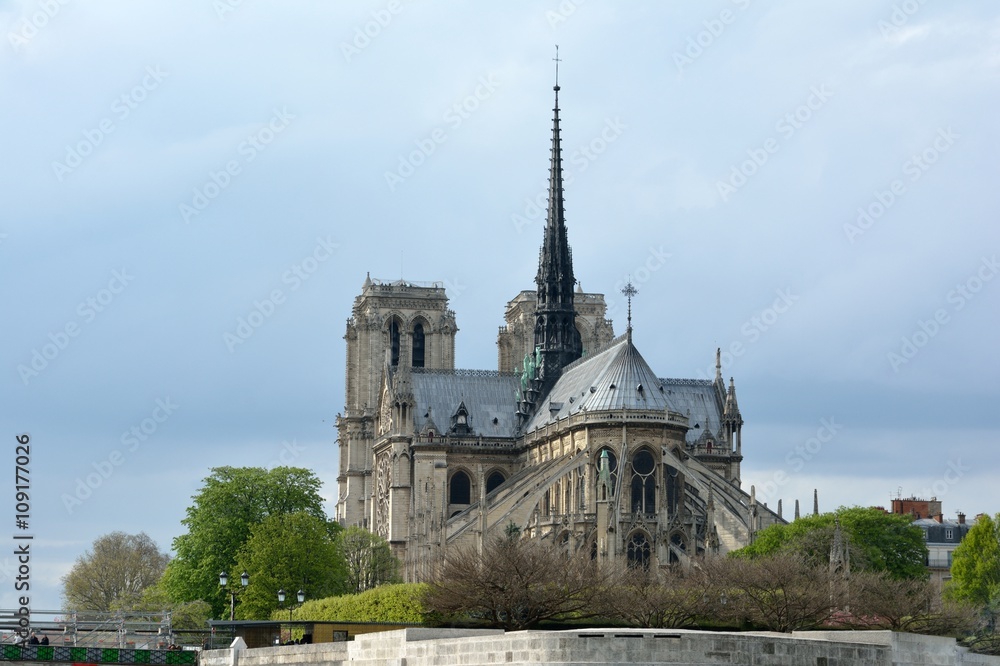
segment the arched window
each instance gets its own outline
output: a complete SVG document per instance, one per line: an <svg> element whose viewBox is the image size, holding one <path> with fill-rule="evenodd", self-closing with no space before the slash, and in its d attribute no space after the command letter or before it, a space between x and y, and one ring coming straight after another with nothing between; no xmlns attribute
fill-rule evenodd
<svg viewBox="0 0 1000 666"><path fill-rule="evenodd" d="M487 477L486 484L486 489L487 493L491 492L505 482L505 476L500 471L494 471Z"/></svg>
<svg viewBox="0 0 1000 666"><path fill-rule="evenodd" d="M618 476L617 459L613 451L608 447L604 447L599 451L596 459L597 497L599 501L609 500L614 494ZM607 453L607 470L609 478L609 496L604 498L601 494L601 480L603 459Z"/></svg>
<svg viewBox="0 0 1000 666"><path fill-rule="evenodd" d="M678 551L682 552L686 552L686 545L681 535L675 532L670 538L670 543L671 545L669 559L670 564L674 564L680 562L680 559L677 554Z"/></svg>
<svg viewBox="0 0 1000 666"><path fill-rule="evenodd" d="M651 550L649 540L643 532L637 531L630 536L627 545L627 560L630 567L641 567L645 569L649 567Z"/></svg>
<svg viewBox="0 0 1000 666"><path fill-rule="evenodd" d="M471 504L471 482L469 477L464 471L457 471L451 476L449 491L449 502L452 504Z"/></svg>
<svg viewBox="0 0 1000 666"><path fill-rule="evenodd" d="M416 323L413 328L412 341L412 367L419 368L424 367L425 347L424 330L421 323Z"/></svg>
<svg viewBox="0 0 1000 666"><path fill-rule="evenodd" d="M390 346L390 362L391 366L396 366L399 364L400 346L400 329L398 320L393 319L390 324L389 328Z"/></svg>
<svg viewBox="0 0 1000 666"><path fill-rule="evenodd" d="M631 495L631 509L633 514L652 514L656 512L655 501L655 480L654 476L655 464L652 454L646 449L641 449L634 454L632 462Z"/></svg>
<svg viewBox="0 0 1000 666"><path fill-rule="evenodd" d="M677 469L669 465L664 465L664 486L666 494L666 502L668 514L672 516L678 513L682 504L682 498L681 494L683 485L683 481Z"/></svg>

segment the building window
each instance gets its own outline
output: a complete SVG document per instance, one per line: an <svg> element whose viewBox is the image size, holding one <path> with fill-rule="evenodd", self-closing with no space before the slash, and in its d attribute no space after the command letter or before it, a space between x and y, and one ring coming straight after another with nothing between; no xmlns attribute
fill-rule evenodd
<svg viewBox="0 0 1000 666"><path fill-rule="evenodd" d="M412 367L419 368L424 367L425 345L424 330L422 324L416 323L413 328L412 341Z"/></svg>
<svg viewBox="0 0 1000 666"><path fill-rule="evenodd" d="M469 477L464 471L458 471L453 474L450 482L449 495L449 502L452 504L471 504L471 482Z"/></svg>
<svg viewBox="0 0 1000 666"><path fill-rule="evenodd" d="M596 461L597 468L598 496L598 500L609 500L614 496L617 479L617 459L611 448L605 447L599 451ZM609 487L610 496L604 498L600 494L600 482L602 459L606 451L607 455L607 461L609 480L610 480Z"/></svg>
<svg viewBox="0 0 1000 666"><path fill-rule="evenodd" d="M389 330L390 342L390 362L391 366L398 366L399 362L400 348L400 335L399 324L397 320L393 319L390 324Z"/></svg>
<svg viewBox="0 0 1000 666"><path fill-rule="evenodd" d="M645 569L649 567L650 561L651 548L648 540L645 534L641 532L635 532L629 539L627 546L627 560L630 567L641 567Z"/></svg>
<svg viewBox="0 0 1000 666"><path fill-rule="evenodd" d="M655 463L652 455L647 449L643 449L634 454L632 462L631 495L631 510L633 514L655 514L655 482L654 475Z"/></svg>
<svg viewBox="0 0 1000 666"><path fill-rule="evenodd" d="M672 516L677 514L683 502L681 495L683 484L682 478L679 478L679 471L675 468L669 465L664 465L664 486L666 494L666 502L668 514Z"/></svg>
<svg viewBox="0 0 1000 666"><path fill-rule="evenodd" d="M945 540L948 541L952 541L954 537L954 533L952 528L946 528L945 531Z"/></svg>
<svg viewBox="0 0 1000 666"><path fill-rule="evenodd" d="M505 479L504 475L500 471L495 471L487 477L486 486L487 493L491 492L504 483Z"/></svg>

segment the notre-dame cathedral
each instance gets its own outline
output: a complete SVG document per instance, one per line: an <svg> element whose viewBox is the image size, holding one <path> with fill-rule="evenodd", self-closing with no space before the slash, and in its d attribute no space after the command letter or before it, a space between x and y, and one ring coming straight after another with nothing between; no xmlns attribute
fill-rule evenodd
<svg viewBox="0 0 1000 666"><path fill-rule="evenodd" d="M723 552L748 544L757 530L781 519L741 489L742 419L732 378L726 386L717 355L715 380L662 378L647 363L633 343L630 318L625 334L615 337L603 294L584 293L577 288L565 221L558 96L556 85L546 222L534 289L520 292L508 304L498 336L498 370L456 370L454 352L457 324L443 285L366 279L347 322L346 407L337 420L340 461L336 515L342 525L361 525L386 538L403 563L407 580L425 579L449 548L475 546L515 525L524 537L547 540L555 548L588 550L596 559L618 558L646 565L666 565L706 553Z"/></svg>

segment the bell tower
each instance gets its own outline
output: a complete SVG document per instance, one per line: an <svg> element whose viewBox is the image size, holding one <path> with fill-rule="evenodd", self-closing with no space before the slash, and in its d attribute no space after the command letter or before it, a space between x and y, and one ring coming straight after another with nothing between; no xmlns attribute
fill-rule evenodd
<svg viewBox="0 0 1000 666"><path fill-rule="evenodd" d="M454 346L457 329L454 312L448 308L448 300L443 283L414 283L401 280L390 282L372 279L369 275L363 284L362 292L355 300L344 338L347 344L345 412L337 416L338 441L340 456L336 518L343 526L358 525L370 528L374 440L376 436L375 419L386 368L411 368L454 369Z"/></svg>

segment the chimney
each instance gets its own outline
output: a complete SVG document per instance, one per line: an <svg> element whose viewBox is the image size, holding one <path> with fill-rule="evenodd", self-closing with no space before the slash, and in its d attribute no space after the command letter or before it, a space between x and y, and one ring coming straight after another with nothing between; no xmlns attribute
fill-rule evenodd
<svg viewBox="0 0 1000 666"><path fill-rule="evenodd" d="M960 524L966 524L966 516L964 513L960 512L957 515L959 525Z"/></svg>
<svg viewBox="0 0 1000 666"><path fill-rule="evenodd" d="M933 516L933 518L936 522L941 523L943 522L943 514L939 513Z"/></svg>

